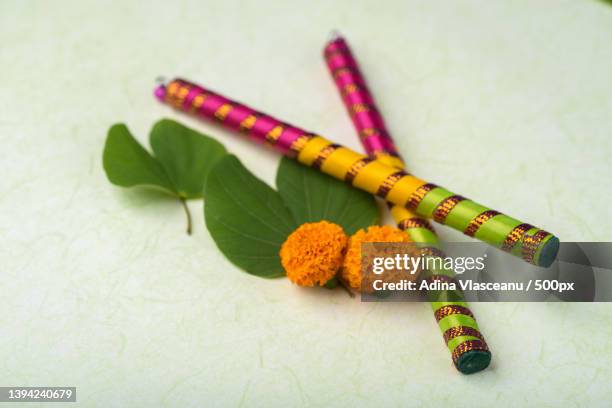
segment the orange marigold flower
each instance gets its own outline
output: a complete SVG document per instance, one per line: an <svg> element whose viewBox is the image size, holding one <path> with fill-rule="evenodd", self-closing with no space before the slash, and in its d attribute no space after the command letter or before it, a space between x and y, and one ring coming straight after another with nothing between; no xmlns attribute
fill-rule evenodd
<svg viewBox="0 0 612 408"><path fill-rule="evenodd" d="M283 244L280 251L281 262L286 271L288 277L292 282L301 286L312 286L316 284L322 286L335 276L341 265L348 238L340 226L326 221L322 221L314 223L305 223L290 234Z"/></svg>
<svg viewBox="0 0 612 408"><path fill-rule="evenodd" d="M349 286L355 289L360 289L362 277L361 274L361 243L366 242L411 242L410 238L407 233L389 225L383 226L369 226L367 230L361 229L350 237L340 276Z"/></svg>

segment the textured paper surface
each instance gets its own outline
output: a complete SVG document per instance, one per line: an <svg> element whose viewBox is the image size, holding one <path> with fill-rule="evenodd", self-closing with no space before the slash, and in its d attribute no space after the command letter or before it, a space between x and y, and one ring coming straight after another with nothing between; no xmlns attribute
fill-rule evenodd
<svg viewBox="0 0 612 408"><path fill-rule="evenodd" d="M359 144L320 54L329 30L340 29L350 41L411 172L556 233L564 241L612 240L609 185L612 124L612 7L595 0L566 1L454 1L366 3L317 1L294 3L175 2L163 4L3 1L0 5L0 223L1 243L0 385L77 386L80 406L366 406L370 405L545 406L606 406L612 369L612 320L608 304L473 304L473 309L494 355L490 370L467 378L457 373L426 304L363 304L339 291L301 290L284 279L267 281L243 274L222 257L203 226L200 201L189 204L195 216L195 235L185 234L181 205L110 186L101 168L101 154L106 131L114 122L126 122L143 143L155 120L168 116L218 137L264 180L272 183L279 157L213 126L182 116L157 103L151 95L155 77L181 75L358 150ZM466 240L461 234L439 227L443 240Z"/></svg>

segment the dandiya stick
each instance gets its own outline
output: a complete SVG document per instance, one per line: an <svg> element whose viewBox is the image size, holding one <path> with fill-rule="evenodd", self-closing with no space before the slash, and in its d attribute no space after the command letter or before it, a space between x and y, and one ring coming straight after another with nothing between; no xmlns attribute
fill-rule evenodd
<svg viewBox="0 0 612 408"><path fill-rule="evenodd" d="M283 122L186 80L176 79L156 87L154 94L159 100L179 109L205 119L218 121L229 128L246 134L255 141L268 143L287 156L377 196L413 211L420 216L430 218L511 253L539 266L548 266L554 261L560 241L550 233L517 220L464 198L432 183L427 182L393 166L358 153L324 138Z"/></svg>
<svg viewBox="0 0 612 408"><path fill-rule="evenodd" d="M362 143L369 156L402 170L406 167L386 127L383 117L377 108L373 97L346 40L334 32L333 36L324 49L324 55L327 65ZM457 302L430 302L435 317L451 355L455 367L463 373L469 374L483 370L489 365L491 358L490 350L467 303L461 301ZM399 228L407 232L414 242L428 244L426 251L444 256L438 248L439 239L430 223L404 207L389 205L391 213ZM443 274L428 274L427 280L443 280L452 279L454 272L446 269Z"/></svg>

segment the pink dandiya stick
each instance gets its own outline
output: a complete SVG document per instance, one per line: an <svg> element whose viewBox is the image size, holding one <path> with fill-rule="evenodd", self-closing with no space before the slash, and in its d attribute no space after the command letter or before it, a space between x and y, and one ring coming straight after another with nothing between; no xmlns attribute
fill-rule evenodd
<svg viewBox="0 0 612 408"><path fill-rule="evenodd" d="M405 167L378 108L347 42L336 32L324 48L324 56L328 67L363 146L370 156L401 169ZM454 365L462 373L469 374L484 370L491 362L491 352L467 303L462 302L431 302L431 306L444 339L451 354ZM390 205L391 213L399 228L405 231L414 242L432 245L423 250L445 257L438 249L439 239L429 222L403 207ZM430 281L437 280L445 281L452 278L454 271L445 269L444 274L428 273L423 278Z"/></svg>
<svg viewBox="0 0 612 408"><path fill-rule="evenodd" d="M310 134L301 129L288 124L224 97L212 91L180 79L175 79L167 85L161 85L155 89L155 96L162 102L167 103L176 108L208 120L212 119L222 123L224 127L247 134L250 139L255 142L272 144L274 148L284 155L295 156L296 152L292 152L292 147L297 140Z"/></svg>
<svg viewBox="0 0 612 408"><path fill-rule="evenodd" d="M375 102L357 62L353 56L347 42L338 33L334 32L331 39L327 44L324 50L325 61L341 96L354 126L367 153L376 158L380 158L399 168L404 168L403 162L399 157L398 151L388 131L383 118L377 107Z"/></svg>

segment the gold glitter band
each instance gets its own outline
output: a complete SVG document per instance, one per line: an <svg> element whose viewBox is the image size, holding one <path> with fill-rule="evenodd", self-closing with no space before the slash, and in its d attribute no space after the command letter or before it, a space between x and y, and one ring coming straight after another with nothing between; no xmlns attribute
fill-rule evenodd
<svg viewBox="0 0 612 408"><path fill-rule="evenodd" d="M368 138L374 136L386 138L388 137L388 135L377 128L368 127L368 128L361 129L359 132L359 136L363 142L364 141ZM389 154L393 154L387 151L383 151L380 153Z"/></svg>
<svg viewBox="0 0 612 408"><path fill-rule="evenodd" d="M445 331L443 335L444 340L448 344L449 341L457 337L464 336L471 336L476 337L482 341L484 341L482 334L476 329L472 327L466 326L455 326L457 327L452 327Z"/></svg>
<svg viewBox="0 0 612 408"><path fill-rule="evenodd" d="M240 130L244 132L250 132L250 131L255 124L258 118L254 115L248 115L240 124Z"/></svg>
<svg viewBox="0 0 612 408"><path fill-rule="evenodd" d="M290 148L291 156L295 157L299 154L309 140L310 141L314 136L315 135L308 133L304 133L304 134L295 139L291 144Z"/></svg>
<svg viewBox="0 0 612 408"><path fill-rule="evenodd" d="M367 112L376 111L376 109L373 105L366 103L356 103L351 105L350 106L350 112L352 116L353 116L359 113Z"/></svg>
<svg viewBox="0 0 612 408"><path fill-rule="evenodd" d="M166 87L167 93L167 95L175 96L178 89L181 86L179 82L173 81Z"/></svg>
<svg viewBox="0 0 612 408"><path fill-rule="evenodd" d="M177 104L177 94L182 85L178 82L174 81L169 84L168 85L166 89L167 89L166 98L167 103L174 107L179 107Z"/></svg>
<svg viewBox="0 0 612 408"><path fill-rule="evenodd" d="M234 109L232 105L228 103L225 103L219 107L214 113L214 115L218 120L223 121L224 121L227 116L232 109Z"/></svg>
<svg viewBox="0 0 612 408"><path fill-rule="evenodd" d="M184 85L178 82L174 82L169 85L172 85L172 91L168 91L167 101L171 105L179 109L183 109L183 104L186 97L189 93L192 88L188 85Z"/></svg>
<svg viewBox="0 0 612 408"><path fill-rule="evenodd" d="M380 185L376 194L378 196L384 199L397 182L404 176L408 174L403 171L398 171L388 176Z"/></svg>
<svg viewBox="0 0 612 408"><path fill-rule="evenodd" d="M357 92L361 90L359 86L357 84L353 83L349 83L349 84L344 85L341 91L342 95L344 96Z"/></svg>
<svg viewBox="0 0 612 408"><path fill-rule="evenodd" d="M200 93L192 100L190 110L191 113L197 112L201 108L205 101L208 95L205 93Z"/></svg>
<svg viewBox="0 0 612 408"><path fill-rule="evenodd" d="M474 317L471 311L466 307L460 305L456 305L445 305L441 307L435 311L435 316L437 323L444 318L451 315L458 314L466 315L473 318Z"/></svg>
<svg viewBox="0 0 612 408"><path fill-rule="evenodd" d="M434 257L445 258L446 256L443 251L437 248L433 247L425 247L423 248L419 248L418 251L419 255L429 257Z"/></svg>
<svg viewBox="0 0 612 408"><path fill-rule="evenodd" d="M472 219L466 228L463 234L473 237L476 233L482 224L483 224L490 219L500 214L498 211L492 210L486 210Z"/></svg>
<svg viewBox="0 0 612 408"><path fill-rule="evenodd" d="M272 145L276 144L276 143L278 139L282 134L284 130L284 127L280 125L277 125L268 132L265 136L266 141Z"/></svg>
<svg viewBox="0 0 612 408"><path fill-rule="evenodd" d="M516 243L520 241L525 233L529 230L533 228L533 226L527 223L523 223L515 227L506 237L504 241L501 246L501 249L508 252L512 250Z"/></svg>
<svg viewBox="0 0 612 408"><path fill-rule="evenodd" d="M333 70L332 74L334 78L336 78L342 75L347 74L355 75L355 72L353 68L345 66Z"/></svg>
<svg viewBox="0 0 612 408"><path fill-rule="evenodd" d="M427 183L422 185L412 194L410 198L406 204L406 208L411 209L415 211L418 206L427 193L428 193L439 186L432 183Z"/></svg>
<svg viewBox="0 0 612 408"><path fill-rule="evenodd" d="M325 147L319 152L314 160L311 165L312 167L316 169L320 169L320 168L326 159L337 149L342 146L336 144L330 144Z"/></svg>
<svg viewBox="0 0 612 408"><path fill-rule="evenodd" d="M448 215L459 202L460 202L466 199L459 195L454 195L449 197L444 200L435 208L433 212L432 217L435 221L439 223L443 223Z"/></svg>
<svg viewBox="0 0 612 408"><path fill-rule="evenodd" d="M182 108L185 99L189 93L191 89L191 87L187 86L184 86L180 87L177 93L177 102L179 103L178 107Z"/></svg>
<svg viewBox="0 0 612 408"><path fill-rule="evenodd" d="M347 172L344 179L347 183L351 184L360 171L368 164L374 160L368 157L364 157L353 163Z"/></svg>
<svg viewBox="0 0 612 408"><path fill-rule="evenodd" d="M424 228L434 232L434 230L430 223L426 220L422 218L418 217L411 217L413 218L402 219L398 224L398 228L402 230L406 230L414 228Z"/></svg>
<svg viewBox="0 0 612 408"><path fill-rule="evenodd" d="M549 235L548 231L540 230L533 235L525 235L523 239L522 257L526 262L532 263L536 252L541 242L545 237Z"/></svg>

